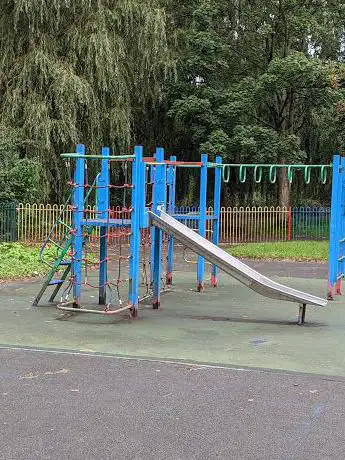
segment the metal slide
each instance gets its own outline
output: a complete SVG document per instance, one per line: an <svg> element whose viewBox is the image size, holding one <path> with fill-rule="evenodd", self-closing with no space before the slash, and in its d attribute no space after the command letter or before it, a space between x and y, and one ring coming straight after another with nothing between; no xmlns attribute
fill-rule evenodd
<svg viewBox="0 0 345 460"><path fill-rule="evenodd" d="M278 300L293 302L304 305L312 305L322 307L327 306L327 300L297 290L278 283L263 275L229 254L178 221L165 212L160 211L159 215L149 212L151 217L151 221L153 225L172 235L183 244L210 262L216 265L225 272L246 286L264 296Z"/></svg>

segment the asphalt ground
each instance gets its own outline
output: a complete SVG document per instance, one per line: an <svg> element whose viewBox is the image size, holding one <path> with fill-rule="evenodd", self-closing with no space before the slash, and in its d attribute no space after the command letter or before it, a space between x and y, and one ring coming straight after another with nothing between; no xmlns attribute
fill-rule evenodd
<svg viewBox="0 0 345 460"><path fill-rule="evenodd" d="M173 290L163 295L161 310L153 311L148 304L141 308L138 320L132 321L125 317L109 318L87 314L65 317L53 307L31 308L31 302L42 281L6 283L0 286L0 460L35 459L283 459L345 459L345 425L343 421L345 409L345 303L341 297L324 309L308 309L306 326L296 326L295 305L260 297L225 275L221 275L219 287L200 294L195 292L195 273L184 271L175 273ZM251 266L281 282L317 295L326 293L326 265L320 264L249 262Z"/></svg>
<svg viewBox="0 0 345 460"><path fill-rule="evenodd" d="M230 459L266 460L281 459L307 460L345 459L344 435L345 393L344 379L328 377L248 370L217 368L198 365L132 360L107 357L2 349L0 353L1 364L0 383L1 412L0 417L0 458L5 460L38 459L66 460L75 459Z"/></svg>

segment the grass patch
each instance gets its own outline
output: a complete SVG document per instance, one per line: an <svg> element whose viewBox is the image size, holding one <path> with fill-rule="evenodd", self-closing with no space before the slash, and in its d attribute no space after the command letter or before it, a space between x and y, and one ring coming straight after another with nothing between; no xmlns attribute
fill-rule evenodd
<svg viewBox="0 0 345 460"><path fill-rule="evenodd" d="M328 241L293 241L292 242L250 243L226 248L230 254L236 257L255 259L278 260L311 261L328 261ZM26 245L18 243L4 243L0 245L0 280L7 280L34 277L46 274L49 268L46 264L42 263L39 258L39 245ZM56 253L55 249L50 249L52 261Z"/></svg>
<svg viewBox="0 0 345 460"><path fill-rule="evenodd" d="M232 255L236 257L248 258L252 259L281 260L306 261L328 261L328 241L292 241L290 242L278 242L256 243L250 243L227 248L227 251Z"/></svg>
<svg viewBox="0 0 345 460"><path fill-rule="evenodd" d="M18 243L4 243L0 245L0 280L6 280L32 277L46 274L49 268L46 264L42 263L39 258L39 246L35 245L31 245L29 246Z"/></svg>

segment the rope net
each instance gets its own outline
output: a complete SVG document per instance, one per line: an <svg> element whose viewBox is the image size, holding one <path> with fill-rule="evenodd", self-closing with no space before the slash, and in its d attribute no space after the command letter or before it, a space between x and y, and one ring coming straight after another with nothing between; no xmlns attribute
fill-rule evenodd
<svg viewBox="0 0 345 460"><path fill-rule="evenodd" d="M68 185L74 190L78 187L83 187L85 191L84 206L82 210L73 209L74 213L81 213L83 221L82 235L77 235L74 229L74 239L82 237L82 254L81 305L98 304L98 290L106 290L106 305L102 306L103 311L109 311L115 308L120 308L127 303L128 285L129 249L131 210L131 170L129 166L130 160L122 162L109 162L110 177L118 179L115 184L111 183L104 185L98 184L99 174L95 174L91 181L87 159L85 163L85 180L83 185L73 183L70 160L68 159L66 163L68 174ZM109 208L97 211L94 207L97 202L97 194L104 188L108 188L109 196ZM72 275L68 284L62 294L61 302L68 303L73 289L76 284L76 277ZM104 282L100 282L100 270L102 265L106 265L106 274ZM76 253L71 249L69 256L72 262L76 260ZM101 258L101 244L105 249L105 256Z"/></svg>
<svg viewBox="0 0 345 460"><path fill-rule="evenodd" d="M83 185L76 184L73 179L70 158L66 162L68 177L68 184L73 193L79 186L84 188L84 202L83 209L77 209L69 204L69 209L75 213L81 213L83 221L82 234L78 236L74 228L67 232L67 236L72 234L75 239L82 237L82 257L80 262L82 267L80 308L85 311L92 307L104 313L109 313L124 309L128 304L131 223L132 207L131 209L132 176L131 159L121 162L109 162L110 178L117 181L106 185L99 185L99 174L90 169L86 158L85 163L85 179ZM149 298L152 294L152 270L151 263L152 241L151 228L141 229L140 238L140 281L139 302ZM145 174L145 204L148 209L152 209L153 201L154 167L147 164ZM67 305L73 303L73 288L77 285L76 275L71 275L67 284L61 295L61 305ZM161 287L163 291L166 287L166 262L169 237L163 233ZM99 191L108 187L109 195L109 208L100 210L95 208ZM105 291L106 297L106 305L98 305L98 291ZM78 259L76 253L72 248L67 254L72 263ZM100 282L100 272L106 266L106 274L104 282ZM101 258L101 246L105 247L105 255Z"/></svg>

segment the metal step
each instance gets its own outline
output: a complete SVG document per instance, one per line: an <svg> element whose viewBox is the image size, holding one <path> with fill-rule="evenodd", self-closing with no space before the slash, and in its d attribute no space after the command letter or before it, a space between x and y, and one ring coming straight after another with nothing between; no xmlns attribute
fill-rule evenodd
<svg viewBox="0 0 345 460"><path fill-rule="evenodd" d="M48 284L49 285L58 285L63 283L65 281L62 279L55 279L51 280Z"/></svg>
<svg viewBox="0 0 345 460"><path fill-rule="evenodd" d="M58 264L61 266L67 266L71 265L71 261L69 260L66 260L62 261Z"/></svg>
<svg viewBox="0 0 345 460"><path fill-rule="evenodd" d="M72 227L64 222L60 220L58 220L57 219L56 224L60 224L66 228L69 228L67 229L72 230L73 227Z"/></svg>
<svg viewBox="0 0 345 460"><path fill-rule="evenodd" d="M55 246L62 250L64 249L64 247L60 245L56 242L50 238L47 240L50 242Z"/></svg>

